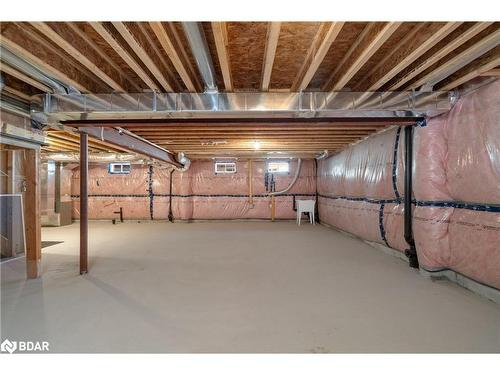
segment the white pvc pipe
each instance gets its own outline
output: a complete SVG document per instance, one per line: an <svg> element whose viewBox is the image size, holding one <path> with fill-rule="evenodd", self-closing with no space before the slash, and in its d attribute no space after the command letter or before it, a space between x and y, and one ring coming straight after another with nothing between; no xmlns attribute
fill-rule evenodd
<svg viewBox="0 0 500 375"><path fill-rule="evenodd" d="M302 161L299 157L295 175L288 187L283 190L276 192L271 192L270 191L269 196L275 196L286 193L288 191L293 187L297 180L299 176L301 169L301 165Z"/></svg>

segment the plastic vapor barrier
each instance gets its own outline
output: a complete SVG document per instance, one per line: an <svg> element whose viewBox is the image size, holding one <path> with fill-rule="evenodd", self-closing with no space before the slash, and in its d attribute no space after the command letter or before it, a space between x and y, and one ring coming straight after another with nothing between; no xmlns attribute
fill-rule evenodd
<svg viewBox="0 0 500 375"><path fill-rule="evenodd" d="M450 269L486 285L500 289L500 184L500 79L461 98L449 113L428 120L427 125L415 128L413 150L414 154L413 175L413 230L420 266L429 271ZM404 185L403 130L393 128L370 137L338 154L319 162L318 171L319 214L321 221L352 233L362 238L380 243L401 251L408 247L404 239L404 209L403 205Z"/></svg>
<svg viewBox="0 0 500 375"><path fill-rule="evenodd" d="M197 219L271 219L270 198L264 184L266 161L252 161L252 203L249 197L249 160L236 161L236 173L224 174L215 174L214 160L200 160L191 162L191 166L186 172L174 171L172 176L172 211L174 219L186 220ZM131 173L126 175L110 174L106 164L89 164L89 219L117 219L121 207L124 219L168 219L170 196L170 169L165 167L141 165L132 165ZM275 219L294 219L296 214L293 208L293 197L308 199L316 196L315 160L303 160L300 175L290 191L275 198ZM274 174L275 191L285 189L293 179L297 165L297 160L291 160L289 173L281 174ZM75 168L72 180L73 214L75 218L79 218L79 170Z"/></svg>

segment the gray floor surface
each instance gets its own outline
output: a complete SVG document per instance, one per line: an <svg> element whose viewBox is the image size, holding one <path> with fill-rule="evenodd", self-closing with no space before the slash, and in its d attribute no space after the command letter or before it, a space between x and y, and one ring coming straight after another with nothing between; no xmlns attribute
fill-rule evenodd
<svg viewBox="0 0 500 375"><path fill-rule="evenodd" d="M434 281L423 277L401 260L383 253L357 239L319 225L297 227L293 222L229 222L183 223L153 222L113 224L106 222L90 222L90 273L84 276L78 276L78 223L65 227L43 229L43 241L65 241L43 249L43 276L36 280L25 280L24 258L1 264L1 336L13 340L48 340L52 352L230 352L247 353L412 352L500 352L500 306L446 280Z"/></svg>

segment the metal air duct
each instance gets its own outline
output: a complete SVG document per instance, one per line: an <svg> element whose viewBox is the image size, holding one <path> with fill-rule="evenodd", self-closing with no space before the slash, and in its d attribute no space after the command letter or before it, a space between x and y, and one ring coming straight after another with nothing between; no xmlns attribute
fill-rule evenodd
<svg viewBox="0 0 500 375"><path fill-rule="evenodd" d="M206 39L200 24L197 22L183 22L183 28L187 38L193 55L204 82L205 86L205 92L210 93L214 93L218 91L215 78L215 70L208 47Z"/></svg>
<svg viewBox="0 0 500 375"><path fill-rule="evenodd" d="M75 93L79 93L79 91L70 86L66 86L54 79L46 75L37 68L16 55L4 47L0 45L0 57L3 62L13 67L34 79L44 84L52 89L56 93L62 94Z"/></svg>

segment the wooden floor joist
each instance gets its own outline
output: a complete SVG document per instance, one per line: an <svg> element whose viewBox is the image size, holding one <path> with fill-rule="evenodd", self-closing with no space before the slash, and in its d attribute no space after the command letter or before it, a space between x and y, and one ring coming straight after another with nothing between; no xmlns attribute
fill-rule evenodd
<svg viewBox="0 0 500 375"><path fill-rule="evenodd" d="M268 91L275 57L278 40L281 28L281 22L270 22L268 26L265 49L264 50L264 56L262 72L261 87L261 91Z"/></svg>
<svg viewBox="0 0 500 375"><path fill-rule="evenodd" d="M226 24L225 22L211 22L212 30L214 36L219 64L221 68L221 70L226 91L232 91L233 88L229 55L227 48L228 44L228 40Z"/></svg>
<svg viewBox="0 0 500 375"><path fill-rule="evenodd" d="M112 22L113 25L119 33L132 49L154 76L158 80L165 91L170 92L174 91L171 85L165 78L163 74L155 63L152 59L137 40L132 33L123 22Z"/></svg>
<svg viewBox="0 0 500 375"><path fill-rule="evenodd" d="M173 44L163 26L161 22L149 22L149 25L153 31L165 52L171 61L181 78L187 88L189 92L195 92L196 90L195 86L188 72L184 66L178 54L175 49Z"/></svg>
<svg viewBox="0 0 500 375"><path fill-rule="evenodd" d="M151 78L146 72L124 47L121 46L121 45L115 37L102 23L98 22L90 22L90 24L93 28L113 49L127 64L143 81L151 90L155 91L159 91L159 87Z"/></svg>

